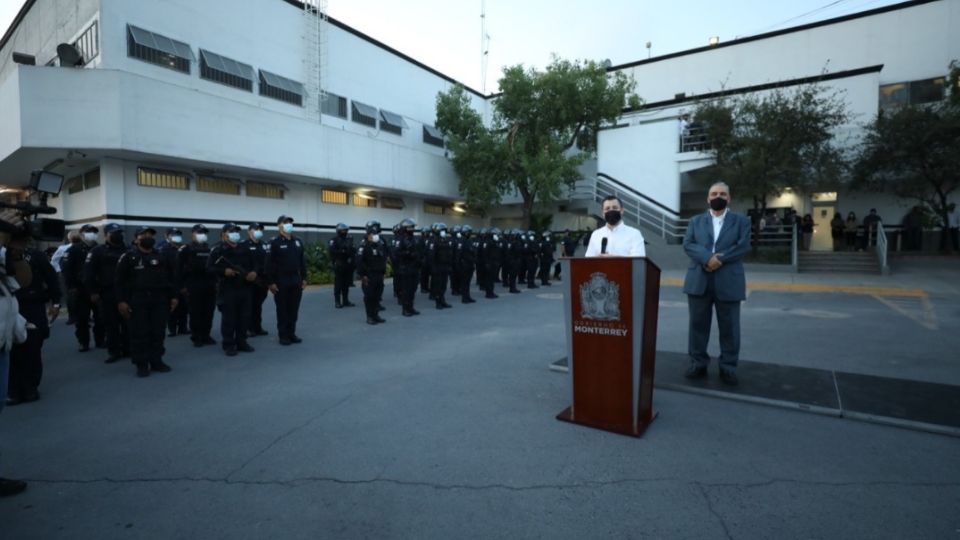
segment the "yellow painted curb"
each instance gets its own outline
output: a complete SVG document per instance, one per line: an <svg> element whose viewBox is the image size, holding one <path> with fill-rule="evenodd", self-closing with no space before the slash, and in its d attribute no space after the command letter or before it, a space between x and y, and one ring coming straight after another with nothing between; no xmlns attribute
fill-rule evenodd
<svg viewBox="0 0 960 540"><path fill-rule="evenodd" d="M748 282L747 287L749 291L761 290L806 293L836 293L881 296L892 296L922 298L929 297L924 289L888 287L853 286L843 285L813 284L770 282ZM661 286L683 286L683 280L676 278L665 278L661 278Z"/></svg>

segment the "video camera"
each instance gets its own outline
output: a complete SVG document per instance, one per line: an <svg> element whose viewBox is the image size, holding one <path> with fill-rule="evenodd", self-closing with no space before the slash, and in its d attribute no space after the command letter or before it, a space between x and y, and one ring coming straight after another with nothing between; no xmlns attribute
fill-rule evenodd
<svg viewBox="0 0 960 540"><path fill-rule="evenodd" d="M31 173L29 189L39 195L39 205L28 202L8 203L0 201L0 209L15 209L23 219L23 224L15 226L0 220L0 227L15 236L26 236L36 240L60 242L64 239L66 226L64 220L37 217L42 214L48 215L57 213L57 209L47 205L48 195L58 195L63 187L64 176L47 171L38 170Z"/></svg>

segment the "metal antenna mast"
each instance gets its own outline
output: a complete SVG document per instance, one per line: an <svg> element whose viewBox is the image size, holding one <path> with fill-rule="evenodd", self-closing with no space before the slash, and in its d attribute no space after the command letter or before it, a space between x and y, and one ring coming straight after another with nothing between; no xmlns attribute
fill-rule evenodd
<svg viewBox="0 0 960 540"><path fill-rule="evenodd" d="M481 0L481 54L481 85L482 93L486 95L487 76L489 53L489 45L490 37L487 33L486 28L486 0Z"/></svg>
<svg viewBox="0 0 960 540"><path fill-rule="evenodd" d="M322 117L321 113L323 101L326 97L324 89L325 79L324 74L326 69L328 48L327 35L327 0L303 0L303 39L305 48L304 63L306 95L304 111L308 118L320 122Z"/></svg>

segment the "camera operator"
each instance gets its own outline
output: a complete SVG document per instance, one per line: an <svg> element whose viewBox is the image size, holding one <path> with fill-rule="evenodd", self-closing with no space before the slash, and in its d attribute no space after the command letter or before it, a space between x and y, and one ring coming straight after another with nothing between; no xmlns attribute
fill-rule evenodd
<svg viewBox="0 0 960 540"><path fill-rule="evenodd" d="M21 287L29 287L32 281L31 267L24 258L22 246L17 242L11 242L11 237L23 228L23 219L13 210L1 210L0 215L0 395L6 395L8 383L9 351L16 341L26 341L26 322L19 314L19 307L14 292ZM15 495L26 489L26 483L22 481L0 478L0 497ZM5 404L5 400L0 400L0 412Z"/></svg>
<svg viewBox="0 0 960 540"><path fill-rule="evenodd" d="M35 401L40 398L38 390L41 381L43 369L42 358L42 348L44 341L50 337L50 324L59 314L60 309L61 291L57 273L44 252L29 246L30 237L25 231L14 234L11 240L11 246L23 247L23 258L29 264L32 276L32 281L29 286L21 287L15 294L19 304L19 312L33 328L28 327L27 340L23 343L17 343L10 350L9 386L7 396L7 405L12 406Z"/></svg>

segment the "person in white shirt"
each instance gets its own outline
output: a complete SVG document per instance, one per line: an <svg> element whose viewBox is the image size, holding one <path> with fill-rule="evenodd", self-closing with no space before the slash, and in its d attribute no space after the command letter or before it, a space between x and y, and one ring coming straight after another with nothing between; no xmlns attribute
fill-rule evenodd
<svg viewBox="0 0 960 540"><path fill-rule="evenodd" d="M615 196L607 196L602 203L602 211L606 225L592 232L585 256L589 257L600 257L621 256L646 257L644 240L640 231L623 223L622 218L622 202ZM603 254L603 239L607 239L606 250Z"/></svg>
<svg viewBox="0 0 960 540"><path fill-rule="evenodd" d="M957 209L956 203L951 203L948 207L949 212L948 215L948 226L953 249L955 251L960 251L960 213Z"/></svg>
<svg viewBox="0 0 960 540"><path fill-rule="evenodd" d="M52 266L58 274L61 272L61 268L60 263L66 252L75 240L79 240L79 231L72 231L68 234L67 241L56 249L50 260Z"/></svg>

